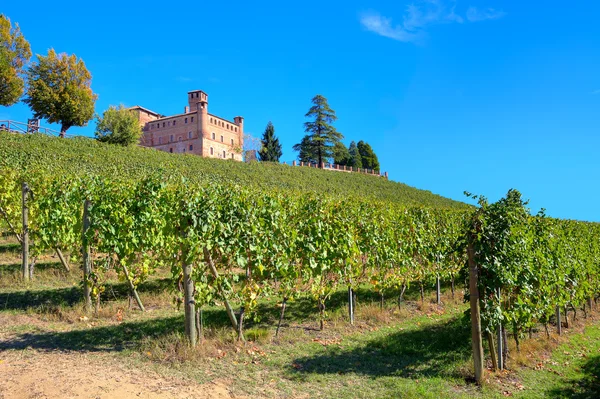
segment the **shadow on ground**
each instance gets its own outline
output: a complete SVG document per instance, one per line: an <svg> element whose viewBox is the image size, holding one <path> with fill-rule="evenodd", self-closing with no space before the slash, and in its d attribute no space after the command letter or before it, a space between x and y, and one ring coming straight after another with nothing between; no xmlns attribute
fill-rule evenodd
<svg viewBox="0 0 600 399"><path fill-rule="evenodd" d="M589 358L580 369L584 376L584 377L580 379L570 380L565 382L564 387L553 389L546 393L548 398L560 398L583 399L595 399L600 398L600 355Z"/></svg>
<svg viewBox="0 0 600 399"><path fill-rule="evenodd" d="M345 351L334 345L327 347L326 353L314 356L295 359L289 370L290 376L297 378L304 379L310 374L343 374L352 373L366 375L373 377L390 376L409 378L416 378L436 376L446 376L458 378L463 378L458 369L470 356L470 347L469 330L458 318L445 322L427 326L414 330L397 332L368 342L364 346Z"/></svg>
<svg viewBox="0 0 600 399"><path fill-rule="evenodd" d="M81 287L77 286L72 287L37 290L29 290L0 293L0 311L9 310L21 310L36 309L42 307L64 307L73 306L82 301L83 295ZM106 290L102 301L120 300L127 299L129 295L129 288L127 283L116 283L112 284L106 284ZM170 288L172 281L168 278L147 281L139 285L138 292L143 293L161 293Z"/></svg>

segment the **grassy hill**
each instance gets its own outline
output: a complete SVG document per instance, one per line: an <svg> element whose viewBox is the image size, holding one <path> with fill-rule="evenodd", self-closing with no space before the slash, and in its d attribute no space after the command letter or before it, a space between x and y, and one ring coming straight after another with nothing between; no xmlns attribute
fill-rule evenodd
<svg viewBox="0 0 600 399"><path fill-rule="evenodd" d="M100 143L95 140L82 138L70 139L60 139L39 134L19 135L8 133L0 133L0 167L15 166L22 168L47 168L58 173L71 172L86 174L97 174L123 176L142 176L158 170L166 174L180 175L197 180L224 180L259 187L274 187L292 192L299 196L303 192L316 192L390 202L406 205L423 205L444 208L464 208L468 205L432 193L379 177L354 173L345 173L279 164L254 162L249 164L228 160L202 158L194 155L173 154L140 147L126 148Z"/></svg>

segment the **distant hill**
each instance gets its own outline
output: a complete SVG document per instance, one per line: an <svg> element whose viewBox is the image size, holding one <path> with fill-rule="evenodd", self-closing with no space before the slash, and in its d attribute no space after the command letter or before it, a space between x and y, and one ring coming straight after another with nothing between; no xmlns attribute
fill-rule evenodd
<svg viewBox="0 0 600 399"><path fill-rule="evenodd" d="M48 168L58 174L67 171L85 174L119 175L123 177L144 175L158 170L170 175L181 175L193 180L224 180L257 187L273 187L288 190L295 195L300 195L304 192L315 192L396 203L404 205L421 205L439 208L466 208L466 204L400 183L389 181L382 177L353 173L336 172L305 167L293 167L289 165L255 162L247 164L230 160L203 158L195 155L173 154L146 148L136 147L126 148L100 143L95 140L82 138L63 139L37 134L22 135L0 132L0 166L18 165L22 168Z"/></svg>

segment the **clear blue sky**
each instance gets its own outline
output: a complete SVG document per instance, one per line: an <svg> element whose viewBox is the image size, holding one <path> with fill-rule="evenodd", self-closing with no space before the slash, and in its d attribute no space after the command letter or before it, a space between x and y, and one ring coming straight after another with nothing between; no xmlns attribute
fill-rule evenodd
<svg viewBox="0 0 600 399"><path fill-rule="evenodd" d="M200 89L209 93L209 110L224 117L245 116L246 131L258 137L271 119L284 146L283 160L290 161L297 156L290 148L302 138L304 116L315 93L326 96L339 117L336 127L345 135L345 144L363 139L371 144L391 179L462 201L464 189L497 200L511 188L520 189L534 211L544 206L550 216L600 221L600 25L600 2L590 0L577 2L496 0L360 1L333 2L308 0L303 2L261 1L92 2L6 1L0 10L20 25L34 52L45 54L49 47L82 57L93 75L92 88L100 95L95 109L100 113L111 104L138 104L164 114L181 113L189 90ZM0 119L24 120L31 114L23 104L8 108L0 107ZM87 127L70 129L71 134L93 135L93 122Z"/></svg>

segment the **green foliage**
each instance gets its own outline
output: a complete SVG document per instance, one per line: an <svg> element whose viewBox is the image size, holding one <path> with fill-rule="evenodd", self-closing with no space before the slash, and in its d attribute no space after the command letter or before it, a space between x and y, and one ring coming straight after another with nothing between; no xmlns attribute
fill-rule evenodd
<svg viewBox="0 0 600 399"><path fill-rule="evenodd" d="M279 138L275 137L275 130L273 125L270 121L266 127L261 140L261 148L258 153L260 161L267 162L279 162L279 160L282 155L282 147L279 142Z"/></svg>
<svg viewBox="0 0 600 399"><path fill-rule="evenodd" d="M313 105L309 110L305 116L308 118L314 118L314 120L305 123L305 130L306 134L300 143L294 145L293 149L299 152L299 160L305 162L316 162L319 166L327 160L333 157L333 150L335 143L343 139L343 135L336 130L331 124L337 119L334 111L329 106L326 98L321 95L317 95L312 100Z"/></svg>
<svg viewBox="0 0 600 399"><path fill-rule="evenodd" d="M340 141L339 141L334 144L333 151L333 162L338 165L344 166L349 165L350 159L350 155L347 147Z"/></svg>
<svg viewBox="0 0 600 399"><path fill-rule="evenodd" d="M30 46L20 31L17 23L13 29L10 19L3 14L0 14L0 105L9 106L17 103L23 94L24 90L23 68L30 58L31 54Z"/></svg>
<svg viewBox="0 0 600 399"><path fill-rule="evenodd" d="M74 55L58 54L51 48L46 56L37 55L38 62L34 63L27 72L28 82L27 97L23 100L32 110L36 118L43 118L52 123L61 123L61 136L72 126L83 126L94 117L94 106L97 96L91 89L91 76L83 61Z"/></svg>
<svg viewBox="0 0 600 399"><path fill-rule="evenodd" d="M360 155L361 162L363 168L379 171L380 167L378 159L376 155L370 145L361 140L357 145L358 152Z"/></svg>
<svg viewBox="0 0 600 399"><path fill-rule="evenodd" d="M97 115L97 125L95 135L99 141L118 145L127 146L137 144L143 132L137 117L132 111L126 109L122 104L117 107L111 106L104 112L102 116Z"/></svg>
<svg viewBox="0 0 600 399"><path fill-rule="evenodd" d="M353 140L349 147L349 161L347 165L352 167L355 168L361 168L363 167L362 160L360 153L356 144Z"/></svg>

